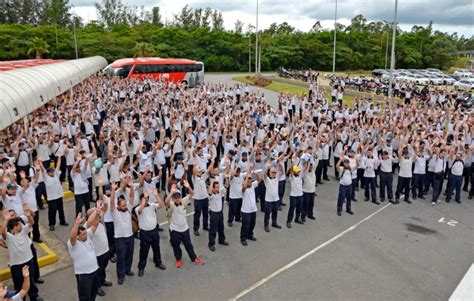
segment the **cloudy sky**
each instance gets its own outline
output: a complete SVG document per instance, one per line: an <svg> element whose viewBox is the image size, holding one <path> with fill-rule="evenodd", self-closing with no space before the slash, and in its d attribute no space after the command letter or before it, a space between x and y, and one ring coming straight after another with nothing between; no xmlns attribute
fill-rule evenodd
<svg viewBox="0 0 474 301"><path fill-rule="evenodd" d="M413 25L427 25L432 19L435 30L463 35L470 37L474 35L474 0L399 0L398 7L398 20L403 30L410 30ZM335 0L259 0L259 28L266 28L273 22L281 23L285 21L302 31L308 31L318 19L324 28L332 28L334 21ZM208 7L220 10L224 17L224 24L227 29L233 29L235 20L240 20L245 23L245 27L249 24L255 25L256 0L161 0L121 0L125 3L150 8L154 6L159 6L164 20L172 20L174 15L178 14L182 7L187 4L193 8L204 8ZM378 20L393 21L394 4L396 0L338 0L338 22L346 25L350 23L350 19L359 14L364 15L369 21ZM83 18L86 22L97 19L94 3L102 0L70 0L74 11Z"/></svg>

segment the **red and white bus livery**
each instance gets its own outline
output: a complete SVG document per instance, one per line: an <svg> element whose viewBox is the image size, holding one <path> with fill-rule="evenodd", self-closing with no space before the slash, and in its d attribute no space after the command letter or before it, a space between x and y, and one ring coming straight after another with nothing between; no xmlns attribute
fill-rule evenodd
<svg viewBox="0 0 474 301"><path fill-rule="evenodd" d="M104 74L125 78L139 78L139 79L151 77L155 79L163 79L167 82L184 83L190 86L201 85L204 81L204 65L202 62L185 59L150 57L142 57L138 58L128 58L116 60L116 61L109 65L103 70Z"/></svg>

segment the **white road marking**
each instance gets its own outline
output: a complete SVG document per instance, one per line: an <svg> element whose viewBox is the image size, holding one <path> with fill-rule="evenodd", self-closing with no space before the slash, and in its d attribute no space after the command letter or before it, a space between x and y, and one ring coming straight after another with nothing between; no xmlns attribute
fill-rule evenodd
<svg viewBox="0 0 474 301"><path fill-rule="evenodd" d="M352 226L333 237L327 241L321 244L305 254L298 258L297 258L269 275L257 282L251 286L228 300L233 301L238 300L250 292L261 286L269 281L297 264L318 251L324 247L332 243L353 230L363 223L369 220L374 216L379 213L383 210L391 205L390 203L383 207L358 222Z"/></svg>
<svg viewBox="0 0 474 301"><path fill-rule="evenodd" d="M166 221L159 224L159 226L161 226L165 225L169 223L170 222ZM185 215L188 216L192 215L196 212L193 212L195 211L191 212Z"/></svg>
<svg viewBox="0 0 474 301"><path fill-rule="evenodd" d="M472 264L460 282L451 296L450 295L449 301L456 301L473 300L474 284L474 264Z"/></svg>

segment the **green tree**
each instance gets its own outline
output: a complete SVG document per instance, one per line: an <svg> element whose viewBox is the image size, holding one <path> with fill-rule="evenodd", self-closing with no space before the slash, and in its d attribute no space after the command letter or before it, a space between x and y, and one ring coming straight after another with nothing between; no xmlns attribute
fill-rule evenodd
<svg viewBox="0 0 474 301"><path fill-rule="evenodd" d="M150 44L145 42L141 42L136 44L133 50L134 53L134 57L147 57L151 56L154 52L155 51L153 45Z"/></svg>
<svg viewBox="0 0 474 301"><path fill-rule="evenodd" d="M41 24L56 24L60 26L64 27L69 25L71 21L71 15L70 11L71 7L68 0L42 0L42 7Z"/></svg>
<svg viewBox="0 0 474 301"><path fill-rule="evenodd" d="M30 56L33 52L35 54L35 58L38 59L42 59L43 54L48 53L49 53L49 49L48 51L49 46L47 42L41 38L36 37L32 39L32 40L29 44L28 53Z"/></svg>

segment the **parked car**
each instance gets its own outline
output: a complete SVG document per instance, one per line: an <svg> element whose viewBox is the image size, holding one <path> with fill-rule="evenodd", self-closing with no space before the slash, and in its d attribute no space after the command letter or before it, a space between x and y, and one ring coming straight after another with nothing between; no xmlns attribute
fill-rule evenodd
<svg viewBox="0 0 474 301"><path fill-rule="evenodd" d="M445 85L452 85L457 81L454 78L448 75L441 75L440 77L442 78L443 82L442 84Z"/></svg>
<svg viewBox="0 0 474 301"><path fill-rule="evenodd" d="M415 75L409 75L405 77L406 80L416 84L419 85L425 85L429 84L429 80L427 77L417 74L413 74Z"/></svg>
<svg viewBox="0 0 474 301"><path fill-rule="evenodd" d="M457 90L469 91L474 89L474 79L462 79L454 83L454 88Z"/></svg>
<svg viewBox="0 0 474 301"><path fill-rule="evenodd" d="M383 69L375 69L372 71L372 75L375 76L382 76L384 74L388 73L387 70Z"/></svg>
<svg viewBox="0 0 474 301"><path fill-rule="evenodd" d="M425 76L429 79L429 84L432 85L442 85L443 83L443 77L442 77L439 75L429 74Z"/></svg>

